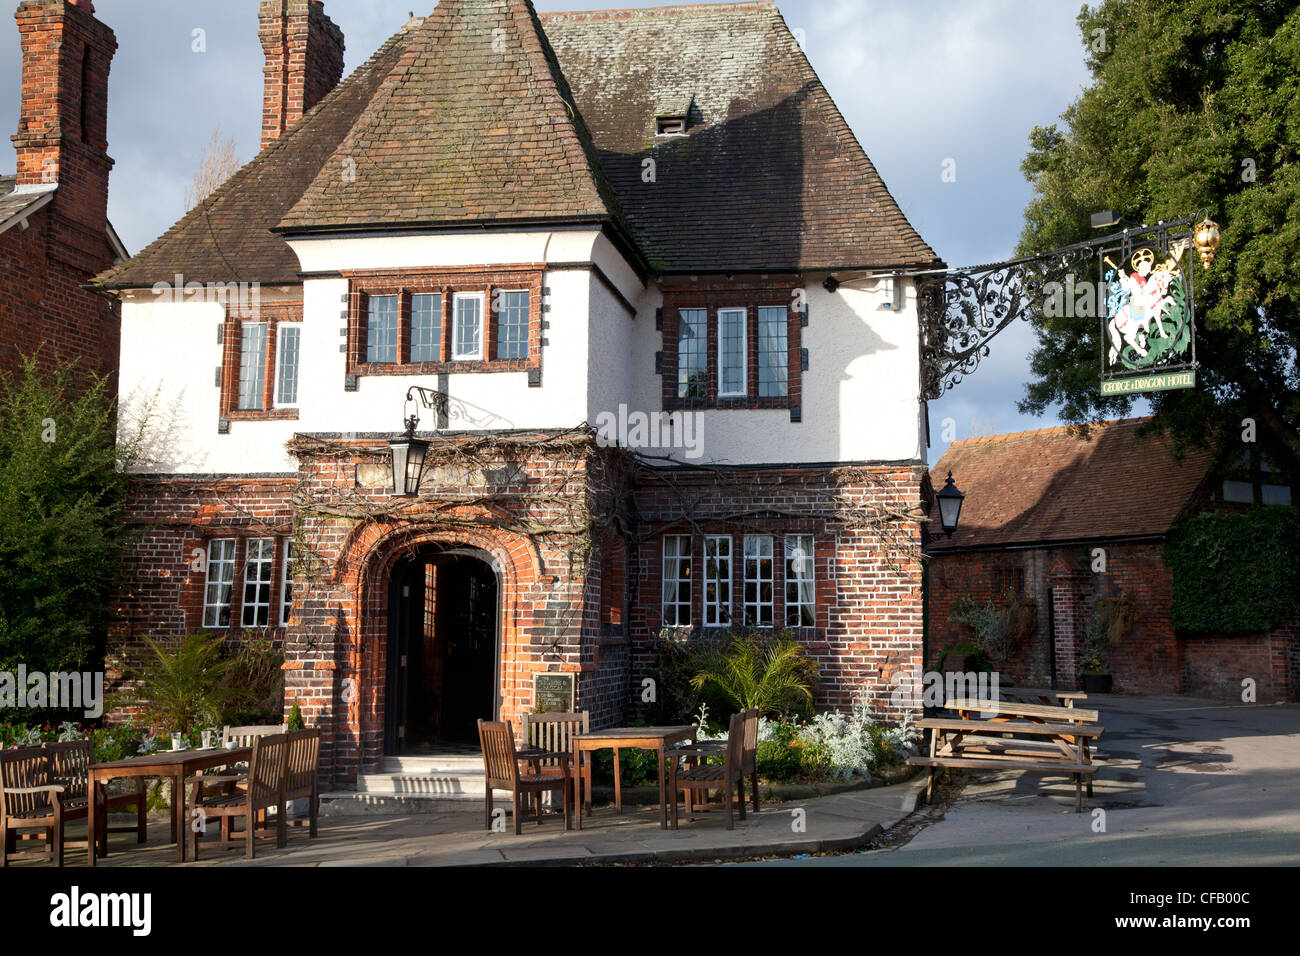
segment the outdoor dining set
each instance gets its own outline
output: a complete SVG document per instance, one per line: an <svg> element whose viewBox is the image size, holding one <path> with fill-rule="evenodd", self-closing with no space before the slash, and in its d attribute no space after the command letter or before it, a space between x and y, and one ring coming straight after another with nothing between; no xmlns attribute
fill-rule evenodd
<svg viewBox="0 0 1300 956"><path fill-rule="evenodd" d="M598 750L613 750L614 803L616 812L622 814L622 789L619 754L624 748L656 751L658 763L658 795L660 827L678 829L680 791L687 816L707 807L708 792L721 792L727 830L734 828L734 814L745 820L745 784L748 779L753 812L759 812L760 804L756 763L759 711L751 708L732 715L726 739L696 741L699 729L693 725L612 728L590 731L588 712L532 714L522 715L522 747L517 747L511 722L477 722L485 767L484 827L494 829L493 790L505 790L512 794L515 834L522 833L522 818L531 810L541 824L543 793L559 793L565 828L582 828L583 809L591 813L593 756Z"/></svg>
<svg viewBox="0 0 1300 956"><path fill-rule="evenodd" d="M198 858L200 848L236 848L242 841L247 859L254 858L256 838L274 836L278 847L286 846L290 807L305 803L306 816L292 822L306 824L313 839L317 834L320 730L289 731L285 725L224 727L219 746L177 749L95 764L90 740L52 743L0 751L0 865L39 855L62 866L66 847L80 848L84 844L65 841L70 824L85 821L87 864L108 856L108 832L136 832L139 845L147 840L148 778L171 780L171 842L175 843L178 862ZM109 827L108 812L135 807L135 823ZM19 850L18 842L43 841L38 853ZM128 780L124 791L110 792L109 781ZM237 832L233 823L242 819L242 832ZM225 768L218 776L207 771ZM218 839L204 839L214 832Z"/></svg>

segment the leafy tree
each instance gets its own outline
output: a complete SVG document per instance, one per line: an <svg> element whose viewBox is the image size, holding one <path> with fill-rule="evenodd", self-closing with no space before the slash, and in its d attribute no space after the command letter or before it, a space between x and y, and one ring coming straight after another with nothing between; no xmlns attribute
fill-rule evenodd
<svg viewBox="0 0 1300 956"><path fill-rule="evenodd" d="M134 440L115 447L116 410L110 381L69 365L53 367L30 356L16 373L0 372L0 670L14 671L21 662L30 670L61 671L99 666L127 539L122 516L126 494L125 461L133 456Z"/></svg>
<svg viewBox="0 0 1300 956"><path fill-rule="evenodd" d="M1238 436L1244 417L1254 418L1276 461L1300 476L1300 386L1296 358L1300 342L1300 7L1298 0L1103 0L1077 16L1093 82L1062 116L1063 126L1035 127L1022 168L1034 188L1017 254L1028 255L1089 238L1089 213L1113 208L1135 223L1179 219L1206 209L1220 225L1223 240L1210 270L1196 266L1198 387L1150 395L1153 408L1181 441L1204 442L1210 435ZM1035 316L1039 342L1030 359L1034 376L1019 407L1035 414L1059 403L1064 419L1079 424L1130 413L1132 396L1101 396L1096 371L1101 345L1097 322Z"/></svg>

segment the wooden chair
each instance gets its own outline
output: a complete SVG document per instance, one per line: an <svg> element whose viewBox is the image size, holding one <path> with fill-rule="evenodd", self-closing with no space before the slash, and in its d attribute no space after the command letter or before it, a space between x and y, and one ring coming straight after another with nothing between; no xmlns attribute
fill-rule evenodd
<svg viewBox="0 0 1300 956"><path fill-rule="evenodd" d="M69 819L86 816L85 806L65 812L63 801L64 785L56 783L50 778L48 753L40 746L0 751L0 866L7 867L11 859L21 859L35 857L30 853L18 854L16 844L20 832L38 830L46 842L41 859L54 861L61 868L63 864L64 842L64 826Z"/></svg>
<svg viewBox="0 0 1300 956"><path fill-rule="evenodd" d="M63 801L64 809L78 809L87 803L88 787L88 770L93 761L93 745L90 739L66 742L48 742L42 745L48 756L52 782L64 785ZM105 794L97 812L105 815L113 810L131 806L136 807L136 820L134 824L106 825L98 828L101 855L107 855L108 833L136 832L138 845L146 843L148 826L147 818L148 806L146 780L138 779L133 792L114 794Z"/></svg>
<svg viewBox="0 0 1300 956"><path fill-rule="evenodd" d="M273 725L224 726L222 734L222 747L233 742L239 747L251 747L257 738L269 735L288 733L288 728L287 724Z"/></svg>
<svg viewBox="0 0 1300 956"><path fill-rule="evenodd" d="M287 807L290 802L303 798L310 799L309 822L309 837L314 838L319 834L317 824L319 803L318 775L320 743L320 730L302 730L287 732L288 752L284 786L284 804L278 812L287 816ZM303 820L288 821L288 825L302 825Z"/></svg>
<svg viewBox="0 0 1300 956"><path fill-rule="evenodd" d="M589 731L589 713L585 710L581 712L565 712L521 715L522 751L572 754L573 737ZM575 775L574 784L575 799L582 799L582 786L590 795L592 775L592 764L588 760L581 769L581 783ZM557 774L561 772L560 762L554 758L530 762L536 772ZM540 792L536 798L539 813L541 797ZM579 767L572 770L577 774Z"/></svg>
<svg viewBox="0 0 1300 956"><path fill-rule="evenodd" d="M756 758L758 735L759 713L757 709L753 709L744 724L744 745L742 751L743 763L742 774L749 777L750 782L752 810L756 813L760 812L760 799ZM684 747L673 748L672 756L686 759L689 766L694 766L708 758L725 758L729 737L724 739L699 741ZM693 805L690 790L684 795L688 816L692 811Z"/></svg>
<svg viewBox="0 0 1300 956"><path fill-rule="evenodd" d="M560 791L562 795L564 824L566 830L570 829L570 806L573 793L573 781L570 773L568 754L557 757L561 773L520 774L513 730L509 722L486 722L480 719L478 727L485 768L485 828L492 829L493 790L509 790L513 799L514 826L516 835L521 833L522 814L527 794ZM537 817L539 826L543 821L539 811Z"/></svg>
<svg viewBox="0 0 1300 956"><path fill-rule="evenodd" d="M197 830L205 830L207 821L214 817L220 820L220 848L231 846L233 818L243 817L245 821L245 853L247 860L255 857L255 837L259 834L266 836L266 828L258 825L259 815L263 817L268 808L279 807L275 820L277 847L285 847L287 838L283 808L287 762L289 748L287 734L272 734L254 738L248 775L196 776L187 781L191 785L190 808L206 823ZM198 860L199 833L192 824L189 831L191 859ZM246 787L231 794L220 790L212 792L208 787L228 783L243 783Z"/></svg>
<svg viewBox="0 0 1300 956"><path fill-rule="evenodd" d="M758 710L750 709L733 714L730 721L724 764L703 764L679 770L679 757L675 752L669 764L669 786L672 803L671 824L673 829L678 829L678 809L677 794L679 789L686 793L688 820L691 816L693 803L690 792L722 789L727 818L726 829L734 829L733 805L738 803L740 819L745 820L744 780L749 768L753 767L756 759ZM752 723L752 733L748 732L747 724Z"/></svg>

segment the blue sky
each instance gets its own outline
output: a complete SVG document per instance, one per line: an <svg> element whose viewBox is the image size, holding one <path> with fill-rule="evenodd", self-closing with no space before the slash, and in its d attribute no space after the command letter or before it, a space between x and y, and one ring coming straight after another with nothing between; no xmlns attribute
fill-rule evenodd
<svg viewBox="0 0 1300 956"><path fill-rule="evenodd" d="M778 4L790 28L803 31L809 58L913 225L951 266L985 263L1009 257L1017 240L1030 190L1019 169L1031 127L1055 121L1088 81L1076 20L1078 0L791 0ZM253 158L259 142L262 81L256 0L96 0L97 16L116 30L119 44L110 79L109 153L115 158L109 214L131 252L138 251L183 214L185 189L215 128L234 138L241 161ZM940 458L944 419L952 419L956 438L1050 426L1055 418L1023 416L1014 408L1029 375L1026 357L1034 339L1026 322L1002 332L979 371L931 407L931 463ZM426 0L326 0L326 10L345 33L347 70L355 68L414 12L426 15L432 7ZM17 33L10 19L0 30L0 71L6 93L0 98L0 132L16 130L20 61ZM539 11L649 5L654 3L536 0ZM15 156L6 134L0 144L0 170L13 170ZM955 182L941 180L946 160L955 161ZM194 30L203 29L206 52L194 52Z"/></svg>

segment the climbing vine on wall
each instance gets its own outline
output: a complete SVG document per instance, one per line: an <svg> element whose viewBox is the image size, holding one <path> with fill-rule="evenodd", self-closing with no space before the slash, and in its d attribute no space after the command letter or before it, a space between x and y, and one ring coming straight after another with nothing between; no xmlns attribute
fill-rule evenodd
<svg viewBox="0 0 1300 956"><path fill-rule="evenodd" d="M1262 508L1243 513L1200 515L1184 520L1172 529L1165 545L1165 558L1173 573L1173 600L1171 619L1176 631L1240 634L1269 630L1292 619L1300 609L1300 514L1290 508Z"/></svg>

